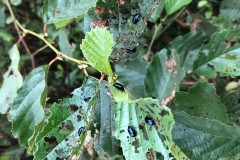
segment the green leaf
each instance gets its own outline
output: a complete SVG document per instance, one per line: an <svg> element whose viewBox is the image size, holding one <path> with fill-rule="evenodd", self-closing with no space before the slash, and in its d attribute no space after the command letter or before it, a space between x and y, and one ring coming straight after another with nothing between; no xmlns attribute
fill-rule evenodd
<svg viewBox="0 0 240 160"><path fill-rule="evenodd" d="M235 41L240 39L240 29L237 29L233 30L225 30L218 32L217 32L214 34L212 36L210 40L207 44L201 46L200 50L200 54L198 59L194 61L193 70L197 70L200 67L218 57L232 50L240 47L240 45L237 43L233 45L232 45L229 43L235 42ZM228 46L230 45L230 47Z"/></svg>
<svg viewBox="0 0 240 160"><path fill-rule="evenodd" d="M37 145L39 149L36 151L34 159L37 160L41 160L46 158L49 159L55 159L59 158L62 159L78 154L77 152L79 148L77 147L82 147L86 135L86 131L89 126L89 122L92 117L94 109L92 105L96 95L98 82L96 79L86 78L84 83L82 87L76 89L72 92L73 96L70 98L65 98L58 103L56 103L50 108L51 116L48 120L48 122L45 126L43 131L39 134L36 140ZM80 127L84 127L79 137L78 131Z"/></svg>
<svg viewBox="0 0 240 160"><path fill-rule="evenodd" d="M22 2L22 0L10 0L11 4L15 6L20 5Z"/></svg>
<svg viewBox="0 0 240 160"><path fill-rule="evenodd" d="M219 96L216 94L216 90L213 84L207 83L198 83L198 84L194 86L190 89L188 93L184 92L180 92L176 93L175 100L176 108L187 113L188 114L193 116L197 116L205 118L214 119L218 120L224 123L228 122L227 121L227 118L225 106L221 103Z"/></svg>
<svg viewBox="0 0 240 160"><path fill-rule="evenodd" d="M57 30L58 29L59 29L67 26L71 21L71 19L65 19L65 20L54 23L54 24Z"/></svg>
<svg viewBox="0 0 240 160"><path fill-rule="evenodd" d="M6 113L9 108L13 105L14 100L17 95L17 90L22 86L23 80L21 74L18 69L19 67L20 55L16 44L14 44L12 48L9 51L9 55L12 62L11 63L9 67L7 72L3 75L4 80L0 90L0 113Z"/></svg>
<svg viewBox="0 0 240 160"><path fill-rule="evenodd" d="M91 8L96 6L96 4L97 0L66 0L64 1L60 0L46 0L44 1L43 10L43 22L47 24L54 23L68 19L74 18L78 16L83 15Z"/></svg>
<svg viewBox="0 0 240 160"><path fill-rule="evenodd" d="M14 136L14 137L19 138L21 146L22 145L27 145L29 138L33 135L34 131L34 127L42 121L44 117L44 109L46 101L47 87L46 81L47 79L47 74L49 66L48 65L44 65L34 69L26 78L23 83L23 86L19 89L18 94L14 101L14 103L9 113L9 120L13 123L12 132Z"/></svg>
<svg viewBox="0 0 240 160"><path fill-rule="evenodd" d="M60 49L61 52L71 57L73 57L73 53L76 47L74 44L70 44L68 40L67 31L66 29L62 29L61 33L59 35L59 40L58 42Z"/></svg>
<svg viewBox="0 0 240 160"><path fill-rule="evenodd" d="M165 0L165 3L167 15L171 15L172 14L184 6L192 2L192 0L176 0L178 1L174 0Z"/></svg>
<svg viewBox="0 0 240 160"><path fill-rule="evenodd" d="M178 54L180 59L181 65L184 69L192 71L191 70L193 69L193 65L194 61L198 58L200 45L201 46L204 42L204 41L208 39L208 35L207 37L204 33L193 31L192 31L188 33L182 36L183 35L181 35L176 38L171 42L169 44L170 49L174 49L176 50Z"/></svg>
<svg viewBox="0 0 240 160"><path fill-rule="evenodd" d="M240 115L240 94L238 90L234 90L224 94L222 98L222 103L226 106L228 118L229 119L228 124L231 125L236 125L240 127L240 123L239 119Z"/></svg>
<svg viewBox="0 0 240 160"><path fill-rule="evenodd" d="M231 20L232 21L234 21L239 20L240 16L240 1L238 0L230 0L232 1L227 0L223 0L221 3L220 12L221 15Z"/></svg>
<svg viewBox="0 0 240 160"><path fill-rule="evenodd" d="M1 37L4 41L9 42L11 42L13 38L11 34L10 32L9 34L9 31L7 29L3 28L4 29L0 28L0 39Z"/></svg>
<svg viewBox="0 0 240 160"><path fill-rule="evenodd" d="M216 72L219 72L220 74L220 76L227 76L236 77L240 75L240 56L239 51L240 53L240 48L238 48L231 51L230 51L223 56L217 58L209 62L209 65L212 67L208 69L212 69Z"/></svg>
<svg viewBox="0 0 240 160"><path fill-rule="evenodd" d="M95 137L94 142L94 147L96 151L101 151L105 152L108 156L113 157L115 157L119 155L123 155L122 151L120 147L120 141L116 139L117 138L111 134L114 133L114 128L115 124L114 119L114 106L115 104L109 92L106 82L104 81L100 86L98 96L96 100L96 110L94 116L94 127L95 131L97 129L98 131Z"/></svg>
<svg viewBox="0 0 240 160"><path fill-rule="evenodd" d="M5 27L5 6L4 5L0 3L0 27Z"/></svg>
<svg viewBox="0 0 240 160"><path fill-rule="evenodd" d="M159 18L160 18L162 13L163 13L165 6L165 0L161 0L156 8L151 15L149 19L150 22L156 23Z"/></svg>
<svg viewBox="0 0 240 160"><path fill-rule="evenodd" d="M145 90L146 96L151 97L155 97L159 99L164 104L168 101L168 97L173 97L175 93L178 89L179 85L185 74L183 69L181 67L180 69L180 64L179 59L176 53L172 50L172 51L164 49L158 53L154 56L153 60L148 68L147 73L145 80Z"/></svg>
<svg viewBox="0 0 240 160"><path fill-rule="evenodd" d="M171 134L171 130L174 122L172 113L171 113L170 109L164 106L159 106L158 100L148 99L141 99L134 101L136 102L128 103L124 102L118 103L114 106L115 114L115 132L116 138L120 140L124 155L126 159L147 159L146 155L150 154L149 156L153 157L156 150L158 155L162 155L157 159L172 159L172 155L174 155L176 159L183 159L187 158L177 147L172 141ZM155 121L156 125L152 126L148 125L145 121L146 116L150 117ZM131 137L128 132L128 126L132 127L136 132L136 137ZM178 155L176 154L176 150L178 150Z"/></svg>
<svg viewBox="0 0 240 160"><path fill-rule="evenodd" d="M106 28L100 28L96 27L96 28L87 33L85 38L80 46L84 56L94 68L109 75L113 75L109 60L108 59L111 53L114 43L113 38L109 31L108 32Z"/></svg>
<svg viewBox="0 0 240 160"><path fill-rule="evenodd" d="M130 95L128 91L126 90L124 86L122 87L124 87L124 91L120 90L114 86L114 83L118 83L122 84L120 82L115 79L115 77L109 76L108 79L109 83L109 87L111 91L113 97L116 102L127 102L129 101L131 96Z"/></svg>
<svg viewBox="0 0 240 160"><path fill-rule="evenodd" d="M144 80L146 75L148 63L139 58L137 59L130 60L122 64L116 64L115 67L115 72L119 81L124 85L127 91L129 91L134 98L140 98L145 96L144 91Z"/></svg>
<svg viewBox="0 0 240 160"><path fill-rule="evenodd" d="M154 10L157 6L160 0L154 0L148 1L150 0L134 1L135 2L128 1L124 1L124 5L119 2L121 1L111 0L104 1L100 0L97 4L96 8L101 8L102 14L97 13L93 9L84 16L84 30L87 31L97 26L104 27L108 22L110 31L113 35L116 44L113 49L111 56L111 59L118 59L126 56L126 49L132 49L137 46L139 42L139 38L147 24L149 17ZM141 14L139 21L135 24L132 23L132 19L135 14ZM111 11L111 13L108 12Z"/></svg>
<svg viewBox="0 0 240 160"><path fill-rule="evenodd" d="M229 126L219 121L206 118L202 118L198 117L190 116L183 112L174 113L175 124L173 128L172 133L174 141L181 149L190 159L198 160L215 159L222 159L233 156L237 155L240 151L240 128L236 126Z"/></svg>

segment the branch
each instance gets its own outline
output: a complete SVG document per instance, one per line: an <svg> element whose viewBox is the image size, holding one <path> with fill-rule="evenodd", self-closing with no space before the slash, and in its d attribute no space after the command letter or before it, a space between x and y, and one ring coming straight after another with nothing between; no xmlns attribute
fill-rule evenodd
<svg viewBox="0 0 240 160"><path fill-rule="evenodd" d="M12 10L11 6L9 2L9 0L6 0L7 4L9 10L11 15L15 20L16 25L24 32L22 33L29 34L30 34L40 39L50 48L58 55L59 55L64 58L79 64L85 64L89 65L90 64L86 61L76 59L66 55L67 54L64 54L59 51L49 42L45 39L43 34L39 34L30 30L27 29L23 27L15 17L15 16Z"/></svg>
<svg viewBox="0 0 240 160"><path fill-rule="evenodd" d="M32 55L30 50L27 44L23 38L23 35L21 35L20 30L17 24L16 23L16 18L10 5L9 0L7 0L6 3L9 10L10 14L13 19L14 26L17 32L19 39L19 44L21 41L26 51L30 57L31 59L32 68L35 68L35 63L34 56Z"/></svg>

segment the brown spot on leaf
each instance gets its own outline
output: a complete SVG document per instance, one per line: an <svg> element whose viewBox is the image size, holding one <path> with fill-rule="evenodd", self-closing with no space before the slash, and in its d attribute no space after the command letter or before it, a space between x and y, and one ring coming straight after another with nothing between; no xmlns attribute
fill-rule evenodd
<svg viewBox="0 0 240 160"><path fill-rule="evenodd" d="M177 74L177 69L176 71L175 67L177 64L175 60L167 60L169 61L165 61L167 62L165 63L167 67L168 72L171 73Z"/></svg>
<svg viewBox="0 0 240 160"><path fill-rule="evenodd" d="M96 26L102 28L104 28L106 26L107 22L107 20L97 19L99 20L93 21L90 23L92 26Z"/></svg>
<svg viewBox="0 0 240 160"><path fill-rule="evenodd" d="M166 106L174 97L175 95L175 88L172 92L172 95L168 97L167 98L162 100L161 104Z"/></svg>
<svg viewBox="0 0 240 160"><path fill-rule="evenodd" d="M99 8L96 8L95 12L98 14L103 14L104 12L104 8L103 8L97 7Z"/></svg>
<svg viewBox="0 0 240 160"><path fill-rule="evenodd" d="M194 22L190 24L190 29L195 30L197 30L198 27L200 22L202 22L202 20L197 17L194 19Z"/></svg>
<svg viewBox="0 0 240 160"><path fill-rule="evenodd" d="M11 69L8 75L9 76L14 75L14 73L12 69Z"/></svg>
<svg viewBox="0 0 240 160"><path fill-rule="evenodd" d="M124 2L124 0L119 0L119 4L122 5L124 5L125 0Z"/></svg>
<svg viewBox="0 0 240 160"><path fill-rule="evenodd" d="M135 148L135 153L139 153L138 149L140 145L139 142L139 141L136 137L135 141L132 142L132 144Z"/></svg>

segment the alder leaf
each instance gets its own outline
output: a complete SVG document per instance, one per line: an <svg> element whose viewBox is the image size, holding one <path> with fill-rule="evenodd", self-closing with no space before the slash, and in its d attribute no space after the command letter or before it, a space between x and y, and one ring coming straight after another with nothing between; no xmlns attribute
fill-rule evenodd
<svg viewBox="0 0 240 160"><path fill-rule="evenodd" d="M219 97L216 93L216 89L214 88L213 84L207 83L198 83L198 84L194 86L190 89L188 93L184 92L180 92L176 93L175 101L176 107L176 108L189 114L189 115L202 117L204 118L215 119L220 121L224 123L226 123L228 120L226 113L226 109L224 105L221 102Z"/></svg>
<svg viewBox="0 0 240 160"><path fill-rule="evenodd" d="M43 19L44 23L49 24L59 22L65 20L66 20L77 17L77 16L84 15L90 8L95 7L97 0L63 0L65 1L59 0L46 0L44 1L43 10Z"/></svg>
<svg viewBox="0 0 240 160"><path fill-rule="evenodd" d="M78 150L83 146L83 142L85 138L88 127L93 114L94 106L92 106L96 95L98 81L90 77L85 79L82 87L76 89L72 92L73 96L70 98L65 98L58 103L53 104L50 110L51 114L50 119L49 117L48 122L44 127L43 131L37 136L36 141L38 148L34 155L35 155L34 160L41 160L46 158L49 159L58 159L58 158L62 159L73 156L78 156ZM81 134L79 136L79 130L82 126Z"/></svg>
<svg viewBox="0 0 240 160"><path fill-rule="evenodd" d="M175 112L174 115L175 123L172 132L173 137L174 141L181 149L190 159L198 160L215 159L224 159L230 157L238 158L240 150L240 141L239 143L240 135L240 128L237 126L230 126L217 120L192 116L189 115L184 112Z"/></svg>
<svg viewBox="0 0 240 160"><path fill-rule="evenodd" d="M165 3L167 15L171 15L172 14L184 6L190 3L191 2L193 1L191 0L165 0Z"/></svg>
<svg viewBox="0 0 240 160"><path fill-rule="evenodd" d="M22 86L23 80L21 73L20 73L18 68L19 68L20 55L16 44L14 44L12 48L9 51L9 55L12 62L11 63L9 67L7 72L3 75L4 80L0 90L0 113L4 114L5 113L6 113L9 108L13 105L14 100L17 95L17 90Z"/></svg>
<svg viewBox="0 0 240 160"><path fill-rule="evenodd" d="M44 118L44 109L46 101L47 91L47 75L49 67L48 65L44 65L34 69L26 78L23 83L23 85L19 90L17 96L14 101L14 103L9 113L9 119L12 123L12 130L13 136L19 139L21 145L27 145L30 138L33 135L34 131L34 127L40 123Z"/></svg>
<svg viewBox="0 0 240 160"><path fill-rule="evenodd" d="M185 74L184 70L180 66L180 61L177 54L176 54L174 50L168 50L164 49L156 54L153 59L147 70L147 73L145 79L145 92L147 97L154 97L159 99L162 103L166 105L174 96L176 91L178 91L180 82L184 78Z"/></svg>
<svg viewBox="0 0 240 160"><path fill-rule="evenodd" d="M181 152L179 148L173 143L171 136L171 132L174 121L173 116L170 109L164 106L160 106L158 100L149 98L144 98L146 99L141 99L130 102L121 102L117 103L114 107L115 113L115 132L116 138L120 140L124 155L127 160L138 159L147 160L147 156L151 159L157 155L160 156L156 159L164 159L169 160L174 158L184 160L188 159L185 154ZM145 118L150 117L155 124L151 125L147 124ZM131 137L128 131L130 126L132 131L132 135Z"/></svg>
<svg viewBox="0 0 240 160"><path fill-rule="evenodd" d="M109 57L112 51L112 48L114 44L113 37L110 33L106 28L100 28L96 27L96 28L91 30L90 32L86 33L86 37L85 38L80 46L84 56L94 68L109 75L113 75L109 60Z"/></svg>

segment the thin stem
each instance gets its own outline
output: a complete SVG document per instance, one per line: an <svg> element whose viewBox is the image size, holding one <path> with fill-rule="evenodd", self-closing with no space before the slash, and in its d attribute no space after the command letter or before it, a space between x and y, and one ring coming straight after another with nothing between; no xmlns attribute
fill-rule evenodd
<svg viewBox="0 0 240 160"><path fill-rule="evenodd" d="M149 45L147 52L144 57L147 61L148 60L152 57L151 56L152 53L151 52L152 46L154 42L157 38L158 37L163 33L164 33L169 26L173 23L176 18L180 16L185 9L186 8L182 8L167 25L163 28L163 24L164 24L167 18L167 16L164 18L163 19L159 24L156 29L155 28L154 34Z"/></svg>
<svg viewBox="0 0 240 160"><path fill-rule="evenodd" d="M17 21L12 9L10 4L9 1L10 0L7 0L6 3L9 10L11 17L15 20L13 21L14 25L14 26L17 32L19 39L19 44L21 41L27 53L30 57L32 65L32 68L35 68L35 61L34 57L31 52L27 44L23 38L25 38L21 35L19 27L17 24Z"/></svg>
<svg viewBox="0 0 240 160"><path fill-rule="evenodd" d="M36 50L32 55L35 56L43 50L47 48L48 46L49 45L44 45L44 46ZM59 30L50 41L51 45L52 43L56 38L59 34L61 30Z"/></svg>
<svg viewBox="0 0 240 160"><path fill-rule="evenodd" d="M9 0L6 0L7 4L8 7L11 15L15 20L16 25L26 34L30 34L40 39L50 48L58 55L59 55L64 58L77 63L80 64L88 64L88 65L90 64L86 61L76 59L66 55L67 54L64 54L59 51L49 42L45 39L43 34L39 34L25 28L21 25L15 17L15 16L10 5Z"/></svg>
<svg viewBox="0 0 240 160"><path fill-rule="evenodd" d="M163 26L161 21L160 23L157 27L154 32L154 34L149 45L147 52L145 56L147 60L151 57L151 52L152 46L155 40L158 33L162 28Z"/></svg>

